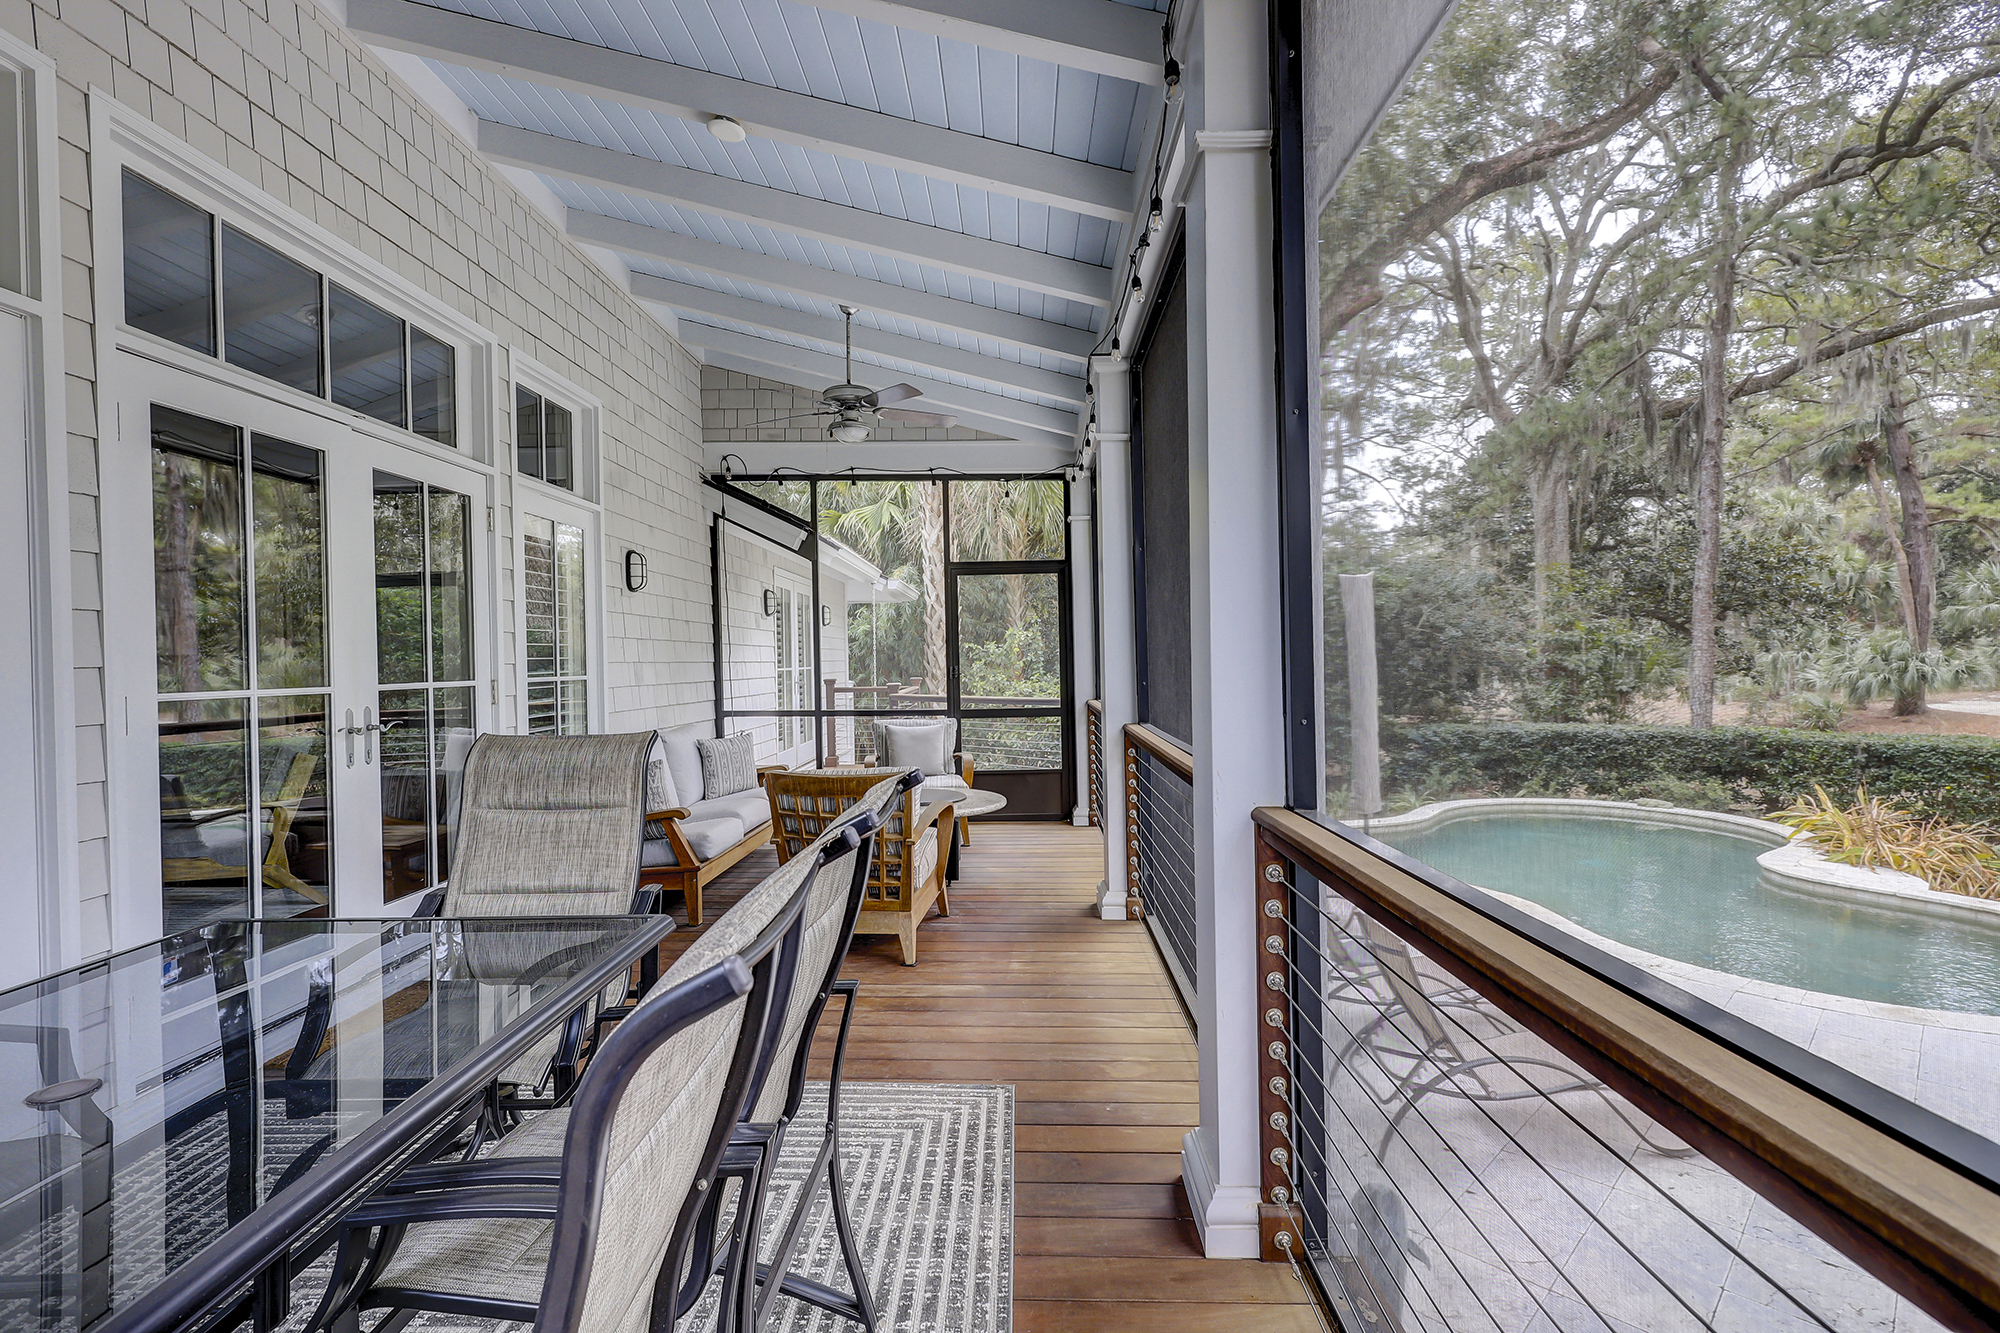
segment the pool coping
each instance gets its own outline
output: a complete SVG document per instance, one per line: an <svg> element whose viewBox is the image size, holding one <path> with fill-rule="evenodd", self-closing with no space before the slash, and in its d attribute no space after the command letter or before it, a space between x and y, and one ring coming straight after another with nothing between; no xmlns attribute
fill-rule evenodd
<svg viewBox="0 0 2000 1333"><path fill-rule="evenodd" d="M1558 814L1727 833L1771 846L1757 857L1762 885L1782 891L1800 892L1847 903L2000 926L2000 902L1936 890L1920 877L1893 870L1851 866L1829 861L1804 834L1772 821L1734 814L1630 802L1565 798L1514 797L1466 799L1431 803L1400 815L1369 820L1363 828L1372 835L1388 832L1427 832L1462 819L1501 814Z"/></svg>

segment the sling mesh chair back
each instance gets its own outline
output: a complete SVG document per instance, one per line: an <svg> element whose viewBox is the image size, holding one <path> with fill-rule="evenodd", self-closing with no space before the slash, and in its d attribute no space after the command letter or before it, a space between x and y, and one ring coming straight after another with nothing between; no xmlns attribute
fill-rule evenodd
<svg viewBox="0 0 2000 1333"><path fill-rule="evenodd" d="M348 1217L331 1284L311 1327L325 1328L352 1308L437 1311L532 1322L537 1333L660 1333L675 1327L680 1274L708 1269L694 1241L733 1132L770 1067L776 1031L791 1002L809 883L822 858L814 856L789 875L773 876L743 900L753 911L716 922L602 1043L565 1111L544 1112L482 1160L413 1169ZM725 1278L724 1297L732 1328L747 1323L747 1283L734 1271ZM560 1136L560 1157L529 1155Z"/></svg>
<svg viewBox="0 0 2000 1333"><path fill-rule="evenodd" d="M461 788L451 874L436 908L447 917L618 915L634 911L645 810L646 763L652 732L589 736L481 736L468 752Z"/></svg>
<svg viewBox="0 0 2000 1333"><path fill-rule="evenodd" d="M652 910L658 890L637 888L645 812L645 774L652 732L586 736L483 735L469 746L458 788L451 873L445 886L429 895L417 914L448 917L548 917L635 914ZM558 1100L571 1088L587 1016L580 1013L504 1071L499 1082L523 1089L550 1089ZM509 1110L546 1104L518 1095L507 1100ZM602 997L606 1007L627 997L618 986ZM481 949L505 948L501 936L478 941ZM494 957L484 961L505 970L512 960Z"/></svg>

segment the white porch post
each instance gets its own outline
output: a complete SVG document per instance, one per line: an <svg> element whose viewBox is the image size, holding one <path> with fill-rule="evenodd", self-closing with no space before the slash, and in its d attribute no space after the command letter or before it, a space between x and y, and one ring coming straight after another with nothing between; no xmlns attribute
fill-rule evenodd
<svg viewBox="0 0 2000 1333"><path fill-rule="evenodd" d="M1103 676L1100 685L1106 787L1102 831L1105 845L1106 875L1100 894L1100 917L1109 920L1124 920L1128 893L1126 809L1123 770L1123 728L1136 719L1135 612L1132 555L1134 539L1131 499L1130 363L1120 358L1096 357L1089 363L1097 415L1095 480L1099 548L1102 552L1100 616Z"/></svg>
<svg viewBox="0 0 2000 1333"><path fill-rule="evenodd" d="M1183 1176L1209 1257L1253 1257L1259 1252L1258 985L1253 907L1253 806L1285 803L1285 721L1282 687L1271 196L1265 6L1255 0L1205 0L1190 31L1188 113L1198 151L1187 206L1193 730L1198 956L1200 1126L1183 1141Z"/></svg>
<svg viewBox="0 0 2000 1333"><path fill-rule="evenodd" d="M1090 757L1087 742L1087 701L1096 697L1097 686L1094 629L1096 613L1093 568L1093 536L1090 491L1092 477L1074 468L1068 475L1075 480L1067 487L1070 567L1072 677L1074 688L1072 727L1076 742L1073 768L1076 795L1071 822L1078 827L1088 827L1090 815Z"/></svg>

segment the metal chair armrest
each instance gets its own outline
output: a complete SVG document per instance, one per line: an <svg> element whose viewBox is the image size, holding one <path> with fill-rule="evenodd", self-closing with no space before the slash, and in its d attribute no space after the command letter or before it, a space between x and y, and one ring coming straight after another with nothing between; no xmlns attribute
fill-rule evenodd
<svg viewBox="0 0 2000 1333"><path fill-rule="evenodd" d="M440 887L428 891L419 902L413 914L413 919L436 919L442 910L446 894L446 888Z"/></svg>
<svg viewBox="0 0 2000 1333"><path fill-rule="evenodd" d="M556 1185L561 1181L561 1157L489 1157L463 1162L443 1162L423 1164L408 1168L384 1185L380 1193L398 1195L437 1190L476 1187L485 1188Z"/></svg>
<svg viewBox="0 0 2000 1333"><path fill-rule="evenodd" d="M348 1229L428 1222L488 1218L554 1218L557 1209L559 1188L547 1185L494 1188L468 1188L426 1193L377 1195L356 1208L343 1221Z"/></svg>
<svg viewBox="0 0 2000 1333"><path fill-rule="evenodd" d="M635 890L629 915L653 915L659 913L662 895L660 887L656 885L642 885Z"/></svg>

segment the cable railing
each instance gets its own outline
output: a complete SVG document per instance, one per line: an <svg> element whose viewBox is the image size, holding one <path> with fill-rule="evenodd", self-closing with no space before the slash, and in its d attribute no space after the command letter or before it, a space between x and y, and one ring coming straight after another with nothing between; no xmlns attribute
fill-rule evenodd
<svg viewBox="0 0 2000 1333"><path fill-rule="evenodd" d="M1256 810L1260 1118L1265 1258L1309 1266L1345 1328L1398 1330L1663 1329L1988 1329L2000 1315L2000 1146L1719 1010L1504 903L1313 816L1271 808Z"/></svg>
<svg viewBox="0 0 2000 1333"><path fill-rule="evenodd" d="M1197 964L1197 916L1195 892L1193 810L1193 758L1190 752L1147 725L1134 723L1124 727L1128 917L1145 920L1190 1016L1195 1012Z"/></svg>
<svg viewBox="0 0 2000 1333"><path fill-rule="evenodd" d="M1101 701L1090 700L1086 702L1086 738L1089 827L1104 827L1105 775L1104 771L1103 722L1103 709Z"/></svg>

